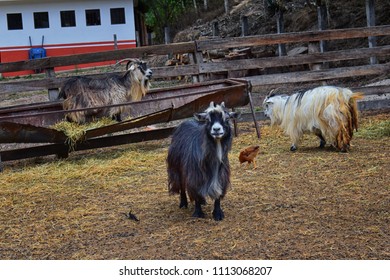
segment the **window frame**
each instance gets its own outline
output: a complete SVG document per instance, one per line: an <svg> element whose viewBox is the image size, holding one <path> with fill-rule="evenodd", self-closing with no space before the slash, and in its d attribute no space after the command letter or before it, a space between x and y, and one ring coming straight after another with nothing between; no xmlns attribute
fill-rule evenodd
<svg viewBox="0 0 390 280"><path fill-rule="evenodd" d="M49 12L33 12L34 29L45 29L50 28L50 25ZM43 20L43 15L46 15L47 17L47 27L44 23L46 22L44 21Z"/></svg>
<svg viewBox="0 0 390 280"><path fill-rule="evenodd" d="M76 15L75 10L61 10L60 13L60 17L61 27L64 28L72 27L76 27L77 24L76 19ZM68 24L70 25L67 25Z"/></svg>
<svg viewBox="0 0 390 280"><path fill-rule="evenodd" d="M120 7L116 8L110 8L110 17L111 25L112 25L126 24L126 12L124 7ZM115 23L114 21L115 19Z"/></svg>
<svg viewBox="0 0 390 280"><path fill-rule="evenodd" d="M22 13L8 13L6 14L7 18L7 30L23 30L23 17ZM11 24L12 26L10 27L10 23L12 23L10 16L20 16L20 22L17 22L19 23L14 25L12 24ZM14 26L15 26L18 25L17 27L11 27Z"/></svg>
<svg viewBox="0 0 390 280"><path fill-rule="evenodd" d="M101 26L101 14L100 9L86 9L85 12L86 26ZM95 18L92 18L92 12L95 12ZM89 13L91 14L88 14ZM97 23L94 23L95 22Z"/></svg>

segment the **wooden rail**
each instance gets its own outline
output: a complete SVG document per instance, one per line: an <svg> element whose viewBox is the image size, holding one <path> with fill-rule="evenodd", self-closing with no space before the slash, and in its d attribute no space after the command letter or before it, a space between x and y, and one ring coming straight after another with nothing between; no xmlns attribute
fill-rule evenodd
<svg viewBox="0 0 390 280"><path fill-rule="evenodd" d="M390 25L381 26L358 28L354 28L333 30L313 31L297 32L277 34L273 34L232 38L216 39L204 41L197 41L196 43L198 51L202 51L216 49L221 49L232 48L278 44L321 41L322 40L328 41L340 39L344 39L363 38L371 36L385 36L390 35Z"/></svg>
<svg viewBox="0 0 390 280"><path fill-rule="evenodd" d="M244 78L251 82L253 86L283 84L292 83L311 82L352 77L375 75L383 74L390 72L390 63L383 64L349 67L344 67L340 68L330 69L311 71L303 71L286 73L255 76L249 77Z"/></svg>
<svg viewBox="0 0 390 280"><path fill-rule="evenodd" d="M107 51L101 52L82 54L53 57L48 57L39 59L4 63L0 63L0 73L7 72L12 72L26 70L43 69L88 63L118 60L125 58L141 58L150 55L164 55L172 53L174 54L179 53L191 53L195 52L195 42L187 42L185 43L180 43L165 45L158 45L127 49Z"/></svg>
<svg viewBox="0 0 390 280"><path fill-rule="evenodd" d="M221 72L221 68L225 71L246 70L251 69L268 68L299 65L338 61L342 60L345 61L349 60L369 58L372 56L386 56L390 57L390 46L382 46L384 47L366 48L337 51L332 51L324 53L317 53L305 55L260 58L254 59L246 59L207 63L201 63L199 66L199 73L204 73Z"/></svg>

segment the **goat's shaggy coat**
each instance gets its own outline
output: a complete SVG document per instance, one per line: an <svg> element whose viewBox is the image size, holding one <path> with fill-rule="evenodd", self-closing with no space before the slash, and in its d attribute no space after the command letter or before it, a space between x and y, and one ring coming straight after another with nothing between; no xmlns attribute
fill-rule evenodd
<svg viewBox="0 0 390 280"><path fill-rule="evenodd" d="M133 61L127 65L127 71L123 74L118 74L114 73L108 74L101 78L77 77L71 78L65 82L60 92L59 97L64 99L63 104L63 110L70 110L115 105L127 102L138 101L146 94L149 89L149 80L152 74L151 70L146 68L146 64L140 61ZM107 108L95 109L70 112L66 114L66 118L70 121L78 123L84 123L95 118L100 118L106 116L121 121L121 115L124 111L124 106L116 106Z"/></svg>
<svg viewBox="0 0 390 280"><path fill-rule="evenodd" d="M265 115L271 118L271 125L280 125L286 134L291 137L292 143L290 150L296 150L300 139L304 133L313 133L320 138L320 147L324 147L327 141L341 151L346 152L350 144L353 134L353 130L358 128L358 119L357 100L363 97L363 93L355 93L346 88L330 86L321 86L308 91L294 94L290 96L284 95L280 95L268 96L264 101Z"/></svg>
<svg viewBox="0 0 390 280"><path fill-rule="evenodd" d="M232 142L232 135L230 123L230 119L237 117L237 113L228 113L223 103L214 107L213 101L204 113L195 114L196 119L186 121L177 127L172 137L172 141L169 148L167 160L168 182L169 192L172 194L180 194L180 208L188 206L186 191L191 201L195 201L195 210L193 214L194 217L204 217L201 205L205 204L207 196L214 200L214 205L213 216L215 220L221 220L225 217L220 206L220 200L225 196L227 189L230 184L230 167L228 157L228 152L231 148Z"/></svg>

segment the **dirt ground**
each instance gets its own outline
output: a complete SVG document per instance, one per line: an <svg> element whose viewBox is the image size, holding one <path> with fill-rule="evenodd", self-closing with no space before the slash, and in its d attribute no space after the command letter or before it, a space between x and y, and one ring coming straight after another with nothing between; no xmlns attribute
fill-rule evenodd
<svg viewBox="0 0 390 280"><path fill-rule="evenodd" d="M211 218L212 202L205 206L206 219L192 218L193 204L187 209L178 209L179 197L168 195L165 158L170 139L128 145L85 153L76 153L64 160L58 160L52 157L5 163L4 172L0 174L0 259L252 259L390 259L390 179L386 173L390 169L389 112L378 115L366 115L362 117L360 130L354 136L350 153L340 153L329 147L319 150L317 140L312 136L305 137L298 151L294 153L289 151L289 139L282 134L279 129L269 127L267 122L261 124L262 139L257 139L252 123L239 124L240 135L235 138L230 157L232 174L231 187L222 203L226 218L218 223ZM240 166L237 156L241 149L252 144L260 144L261 151L257 158L257 170L250 166ZM126 216L131 211L140 221L131 220Z"/></svg>

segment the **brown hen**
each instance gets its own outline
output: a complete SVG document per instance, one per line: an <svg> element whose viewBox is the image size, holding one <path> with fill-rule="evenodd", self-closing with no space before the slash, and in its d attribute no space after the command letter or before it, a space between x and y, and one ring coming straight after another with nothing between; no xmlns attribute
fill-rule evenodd
<svg viewBox="0 0 390 280"><path fill-rule="evenodd" d="M255 170L256 166L255 158L259 152L259 146L249 146L241 151L239 155L239 160L241 164L245 162L248 162L248 165L253 162L254 168Z"/></svg>

